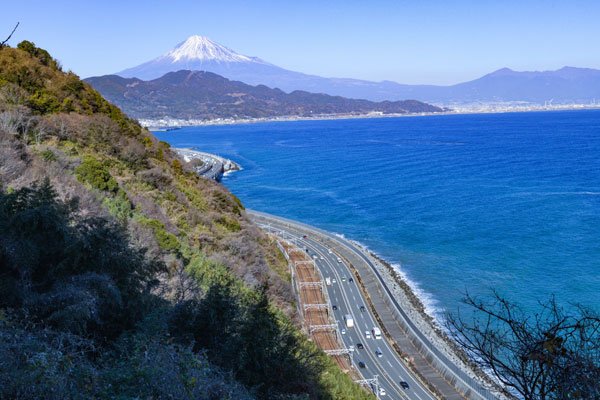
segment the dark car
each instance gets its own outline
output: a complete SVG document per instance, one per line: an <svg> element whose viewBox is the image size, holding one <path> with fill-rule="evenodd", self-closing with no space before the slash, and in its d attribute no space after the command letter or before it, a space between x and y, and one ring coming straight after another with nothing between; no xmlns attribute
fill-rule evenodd
<svg viewBox="0 0 600 400"><path fill-rule="evenodd" d="M348 282L353 282L354 281L352 277L351 276L348 280Z"/></svg>
<svg viewBox="0 0 600 400"><path fill-rule="evenodd" d="M335 310L339 309L338 308L337 305L332 305L332 309Z"/></svg>
<svg viewBox="0 0 600 400"><path fill-rule="evenodd" d="M365 306L360 306L360 310L361 312L365 312L366 311Z"/></svg>
<svg viewBox="0 0 600 400"><path fill-rule="evenodd" d="M400 381L399 383L402 388L404 389L408 389L409 387L408 383L405 381Z"/></svg>
<svg viewBox="0 0 600 400"><path fill-rule="evenodd" d="M358 365L360 368L364 368L366 367L364 362L360 361L359 360Z"/></svg>
<svg viewBox="0 0 600 400"><path fill-rule="evenodd" d="M362 343L357 343L356 346L357 349L364 349L364 347Z"/></svg>

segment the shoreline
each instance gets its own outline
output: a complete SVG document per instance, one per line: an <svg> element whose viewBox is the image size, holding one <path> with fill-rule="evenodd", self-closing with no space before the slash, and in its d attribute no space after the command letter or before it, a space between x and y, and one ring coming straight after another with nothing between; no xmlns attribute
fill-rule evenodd
<svg viewBox="0 0 600 400"><path fill-rule="evenodd" d="M444 353L451 361L483 386L493 391L502 399L502 390L492 378L473 363L446 330L440 314L427 305L427 302L419 292L434 296L419 288L417 282L408 278L406 272L402 270L401 264L388 261L364 244L356 240L347 238L341 233L332 233L335 235L351 243L372 259L373 263L398 302L404 306L408 305L404 309L412 321L436 348Z"/></svg>
<svg viewBox="0 0 600 400"><path fill-rule="evenodd" d="M313 232L317 236L332 237L349 243L369 258L375 267L383 282L389 289L393 297L400 305L417 330L421 332L435 349L443 354L453 364L484 388L492 392L499 399L507 399L506 394L498 384L488 375L483 371L475 367L464 352L445 330L442 321L436 316L429 313L421 296L418 295L419 290L415 288L418 284L406 278L400 267L396 267L363 244L355 240L346 238L343 234L328 231L297 221L273 215L249 210L253 213L266 216L288 223L294 224L307 231Z"/></svg>
<svg viewBox="0 0 600 400"><path fill-rule="evenodd" d="M460 347L452 338L445 328L441 316L432 310L419 292L430 294L418 288L418 283L408 278L406 272L401 270L401 265L389 262L360 242L350 239L345 239L352 243L375 260L375 265L398 302L411 305L403 310L408 314L413 322L430 341L461 369L469 374L484 386L500 394L501 390L488 374L476 367Z"/></svg>
<svg viewBox="0 0 600 400"><path fill-rule="evenodd" d="M378 113L356 114L344 114L322 115L310 117L292 116L287 116L267 118L254 118L238 119L230 118L207 120L165 118L159 119L138 119L138 122L149 130L157 132L166 132L175 131L181 128L189 127L210 126L223 126L266 123L308 121L348 120L361 119L377 119L407 117L423 117L449 115L505 114L510 113L545 112L572 111L589 110L600 110L600 104L575 104L571 105L539 106L516 107L518 106L480 106L483 108L474 108L454 109L449 111L422 113L388 114Z"/></svg>

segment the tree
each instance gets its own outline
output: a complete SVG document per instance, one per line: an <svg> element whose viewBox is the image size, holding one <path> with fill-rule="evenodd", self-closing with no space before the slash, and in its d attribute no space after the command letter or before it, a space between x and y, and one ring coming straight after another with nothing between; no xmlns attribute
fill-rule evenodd
<svg viewBox="0 0 600 400"><path fill-rule="evenodd" d="M469 319L459 314L447 316L447 324L455 339L466 351L480 368L493 374L510 392L528 400L565 399L600 399L600 315L581 306L573 306L568 311L558 305L554 297L541 304L541 311L533 315L529 315L516 305L494 292L492 302L487 303L468 295L463 301L473 309L473 316Z"/></svg>
<svg viewBox="0 0 600 400"><path fill-rule="evenodd" d="M16 190L10 193L0 193L0 308L21 309L31 320L80 335L98 337L103 339L116 337L123 331L132 327L144 312L151 308L154 301L150 291L157 286L156 274L164 271L164 265L158 261L146 259L145 250L132 247L129 243L129 238L121 226L102 217L84 216L79 214L78 202L74 200L66 202L60 199L47 178L42 183Z"/></svg>

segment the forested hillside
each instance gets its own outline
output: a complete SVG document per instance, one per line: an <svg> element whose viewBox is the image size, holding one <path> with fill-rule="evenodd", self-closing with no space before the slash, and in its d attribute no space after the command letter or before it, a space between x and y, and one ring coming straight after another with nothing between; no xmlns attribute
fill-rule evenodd
<svg viewBox="0 0 600 400"><path fill-rule="evenodd" d="M16 48L0 47L0 355L0 399L142 398L149 399L358 399L370 397L328 360L297 328L286 263L273 242L250 223L239 200L220 185L197 176L175 153L72 73L66 71L44 50L25 40Z"/></svg>
<svg viewBox="0 0 600 400"><path fill-rule="evenodd" d="M263 85L253 86L237 81L232 81L211 72L180 70L150 81L145 81L135 78L128 79L115 75L87 78L88 82L108 99L121 107L130 116L147 119L170 118L189 120L211 120L221 118L230 118L235 119L248 118L301 117L316 117L320 115L364 115L370 113L393 114L426 113L443 112L441 108L414 100L390 101L375 102L296 90L288 94L279 89L273 89Z"/></svg>

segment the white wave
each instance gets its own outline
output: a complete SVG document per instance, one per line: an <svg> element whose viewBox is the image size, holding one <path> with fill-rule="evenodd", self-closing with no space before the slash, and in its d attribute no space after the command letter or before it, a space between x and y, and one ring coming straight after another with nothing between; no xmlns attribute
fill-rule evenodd
<svg viewBox="0 0 600 400"><path fill-rule="evenodd" d="M443 318L444 308L440 306L439 301L430 293L420 287L418 283L410 278L405 270L403 270L400 264L392 263L391 265L394 269L402 278L406 282L413 292L419 299L423 305L427 314L435 319L439 323Z"/></svg>
<svg viewBox="0 0 600 400"><path fill-rule="evenodd" d="M242 171L244 169L241 167L237 168L239 169L229 170L225 171L223 174L224 177L226 177L236 172Z"/></svg>
<svg viewBox="0 0 600 400"><path fill-rule="evenodd" d="M387 263L393 268L408 285L410 289L423 305L425 313L431 317L432 317L436 324L443 327L444 315L445 310L438 300L434 296L434 295L421 288L419 284L408 276L408 274L402 267L400 263L394 263L390 262L364 244L355 240L346 239L343 234L334 233L335 235L349 241L358 247L373 255Z"/></svg>

